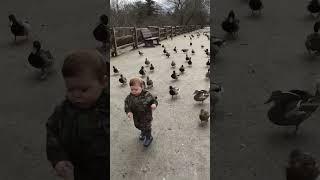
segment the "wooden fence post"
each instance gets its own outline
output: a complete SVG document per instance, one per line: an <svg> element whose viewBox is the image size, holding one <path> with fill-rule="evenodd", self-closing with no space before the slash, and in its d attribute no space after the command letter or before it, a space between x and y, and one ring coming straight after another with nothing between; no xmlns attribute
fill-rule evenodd
<svg viewBox="0 0 320 180"><path fill-rule="evenodd" d="M138 35L136 27L134 27L134 40L135 48L138 48Z"/></svg>
<svg viewBox="0 0 320 180"><path fill-rule="evenodd" d="M116 38L115 27L113 27L112 30L113 40L114 52L114 56L117 56L118 55L117 51L117 47Z"/></svg>

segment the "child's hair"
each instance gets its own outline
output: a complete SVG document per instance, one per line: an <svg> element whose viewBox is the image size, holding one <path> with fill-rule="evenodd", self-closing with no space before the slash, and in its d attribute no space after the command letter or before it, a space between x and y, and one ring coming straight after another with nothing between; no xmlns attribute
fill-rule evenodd
<svg viewBox="0 0 320 180"><path fill-rule="evenodd" d="M129 85L132 86L136 85L137 84L141 86L143 89L145 85L145 82L140 78L136 78L138 77L130 79Z"/></svg>
<svg viewBox="0 0 320 180"><path fill-rule="evenodd" d="M64 78L72 77L76 77L83 73L89 71L95 75L98 80L103 80L103 78L107 75L108 69L108 63L104 58L97 50L91 49L79 49L81 50L76 50L71 53L65 58L64 63L62 69L62 74Z"/></svg>

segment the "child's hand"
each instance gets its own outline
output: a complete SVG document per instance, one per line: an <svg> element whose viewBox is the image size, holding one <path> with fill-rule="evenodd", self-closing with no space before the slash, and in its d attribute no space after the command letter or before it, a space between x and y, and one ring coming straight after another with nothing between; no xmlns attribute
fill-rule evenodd
<svg viewBox="0 0 320 180"><path fill-rule="evenodd" d="M155 105L157 104L152 104L151 107L152 110L155 110L157 106Z"/></svg>
<svg viewBox="0 0 320 180"><path fill-rule="evenodd" d="M133 115L132 112L130 112L127 114L129 119L131 119Z"/></svg>
<svg viewBox="0 0 320 180"><path fill-rule="evenodd" d="M63 178L70 178L68 177L73 176L73 168L74 168L71 162L69 161L60 161L56 164L55 168L55 172L56 170L57 175Z"/></svg>

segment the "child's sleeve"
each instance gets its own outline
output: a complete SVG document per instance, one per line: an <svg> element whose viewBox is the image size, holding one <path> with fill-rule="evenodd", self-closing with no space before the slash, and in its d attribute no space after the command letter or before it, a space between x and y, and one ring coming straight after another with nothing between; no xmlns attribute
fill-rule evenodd
<svg viewBox="0 0 320 180"><path fill-rule="evenodd" d="M158 106L158 103L157 98L153 96L150 92L147 92L146 96L147 100L148 103L149 101L149 105L156 104L154 105Z"/></svg>
<svg viewBox="0 0 320 180"><path fill-rule="evenodd" d="M63 160L68 160L68 156L63 147L60 141L59 134L59 121L61 121L62 115L62 110L58 107L57 106L54 112L49 118L46 124L46 128L47 132L46 137L46 151L48 160L50 161L53 167L55 167L56 163Z"/></svg>
<svg viewBox="0 0 320 180"><path fill-rule="evenodd" d="M125 100L125 102L124 109L126 113L133 112L131 110L130 97L131 96L127 96Z"/></svg>

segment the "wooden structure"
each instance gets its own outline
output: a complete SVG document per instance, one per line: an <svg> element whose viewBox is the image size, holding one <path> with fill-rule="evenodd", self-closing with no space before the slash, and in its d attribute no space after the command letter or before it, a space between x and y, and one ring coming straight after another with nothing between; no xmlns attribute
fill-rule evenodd
<svg viewBox="0 0 320 180"><path fill-rule="evenodd" d="M145 29L147 28L150 32L153 38L154 37L158 37L160 42L161 41L170 38L172 39L175 36L194 31L203 28L199 25L191 25L187 26L165 26L161 27L157 26L150 26L142 28L132 27L112 27L111 32L111 55L113 56L117 56L118 54L118 49L132 46L133 49L137 49L140 45L145 43L144 39L142 35L141 30Z"/></svg>
<svg viewBox="0 0 320 180"><path fill-rule="evenodd" d="M154 43L153 43L155 39L157 42L156 46L157 45L160 45L159 41L159 37L158 36L154 37L152 35L151 31L147 28L142 28L140 29L145 45L145 47L150 47L148 46L154 47Z"/></svg>

